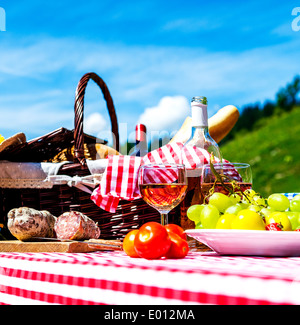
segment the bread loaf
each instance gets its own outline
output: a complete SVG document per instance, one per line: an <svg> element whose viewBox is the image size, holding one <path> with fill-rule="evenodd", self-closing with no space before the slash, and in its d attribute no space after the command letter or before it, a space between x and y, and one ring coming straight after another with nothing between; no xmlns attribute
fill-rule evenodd
<svg viewBox="0 0 300 325"><path fill-rule="evenodd" d="M84 155L86 159L94 160L99 159L105 159L110 155L119 155L119 152L112 148L108 146L103 144L97 143L88 144L84 143ZM72 146L72 147L64 149L51 159L51 162L72 161L74 161L74 146Z"/></svg>
<svg viewBox="0 0 300 325"><path fill-rule="evenodd" d="M239 117L239 111L235 106L231 105L227 105L219 110L215 115L208 119L209 132L212 137L217 143L221 141L231 130L236 123ZM175 142L181 142L185 143L189 138L191 134L191 126L192 120L190 116L188 116L182 125L180 129L171 140L170 143Z"/></svg>
<svg viewBox="0 0 300 325"><path fill-rule="evenodd" d="M8 214L8 219L7 226L12 235L18 239L22 241L27 241L35 237L55 237L54 226L56 219L57 218L47 211L39 211L32 208L25 207L21 207L10 210Z"/></svg>

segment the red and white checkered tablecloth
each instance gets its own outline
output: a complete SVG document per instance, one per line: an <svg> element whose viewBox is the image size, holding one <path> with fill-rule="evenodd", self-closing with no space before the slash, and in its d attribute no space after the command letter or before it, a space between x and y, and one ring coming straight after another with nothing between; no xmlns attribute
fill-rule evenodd
<svg viewBox="0 0 300 325"><path fill-rule="evenodd" d="M212 252L190 252L185 259L177 260L156 260L134 259L127 256L122 252L96 252L92 253L0 253L0 304L62 304L66 305L93 304L124 305L164 305L211 304L300 304L300 258L268 258L233 256L219 256Z"/></svg>

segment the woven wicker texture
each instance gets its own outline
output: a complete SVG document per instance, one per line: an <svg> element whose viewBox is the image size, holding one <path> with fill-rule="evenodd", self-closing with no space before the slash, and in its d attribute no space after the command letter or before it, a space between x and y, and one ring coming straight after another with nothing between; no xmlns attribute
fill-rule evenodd
<svg viewBox="0 0 300 325"><path fill-rule="evenodd" d="M138 228L144 223L150 221L155 221L160 222L160 216L158 212L147 204L141 199L130 201L121 200L119 205L115 213L110 213L103 210L96 206L90 198L89 194L78 189L67 185L56 185L51 189L16 189L0 188L0 223L6 224L7 220L7 213L12 209L18 207L25 206L34 208L38 210L46 210L57 216L66 211L74 210L82 212L94 220L99 224L101 231L101 238L106 239L122 239L132 229ZM117 118L112 98L105 82L96 73L87 73L80 79L76 91L74 110L75 116L75 127L73 131L61 128L32 141L21 144L8 152L0 153L0 160L41 162L42 161L53 161L54 157L71 148L71 155L67 158L74 158L73 162L63 165L59 173L71 176L83 176L90 175L86 162L86 146L102 140L83 134L84 106L84 99L86 87L91 78L100 88L107 105L108 111L111 121L111 129L114 136L114 147L118 152L119 144L119 134ZM180 214L179 207L169 213L169 222L176 222Z"/></svg>

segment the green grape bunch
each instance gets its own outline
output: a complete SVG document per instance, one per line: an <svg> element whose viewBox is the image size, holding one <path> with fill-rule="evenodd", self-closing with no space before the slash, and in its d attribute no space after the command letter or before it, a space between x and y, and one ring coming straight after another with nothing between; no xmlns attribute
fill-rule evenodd
<svg viewBox="0 0 300 325"><path fill-rule="evenodd" d="M210 195L208 203L192 205L187 211L187 215L189 219L195 222L195 229L232 229L267 230L275 230L268 226L272 224L278 225L277 230L288 231L296 230L300 232L300 194L296 195L291 201L284 194L278 193L274 193L265 198L252 189L248 189L241 194L233 193L226 195L220 192L215 192Z"/></svg>

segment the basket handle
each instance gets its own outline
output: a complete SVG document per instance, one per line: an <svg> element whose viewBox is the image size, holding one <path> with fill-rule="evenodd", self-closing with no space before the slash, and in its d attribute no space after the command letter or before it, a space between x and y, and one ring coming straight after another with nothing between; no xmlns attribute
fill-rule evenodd
<svg viewBox="0 0 300 325"><path fill-rule="evenodd" d="M86 160L84 154L84 142L83 123L84 101L85 90L89 80L91 79L101 88L104 98L106 101L107 106L111 122L111 128L113 135L113 144L115 149L119 152L119 134L117 118L112 98L109 91L107 86L103 80L95 73L91 72L85 74L80 80L77 86L75 97L75 102L74 106L75 116L74 145L74 152L75 160L79 162L84 166L86 165Z"/></svg>

